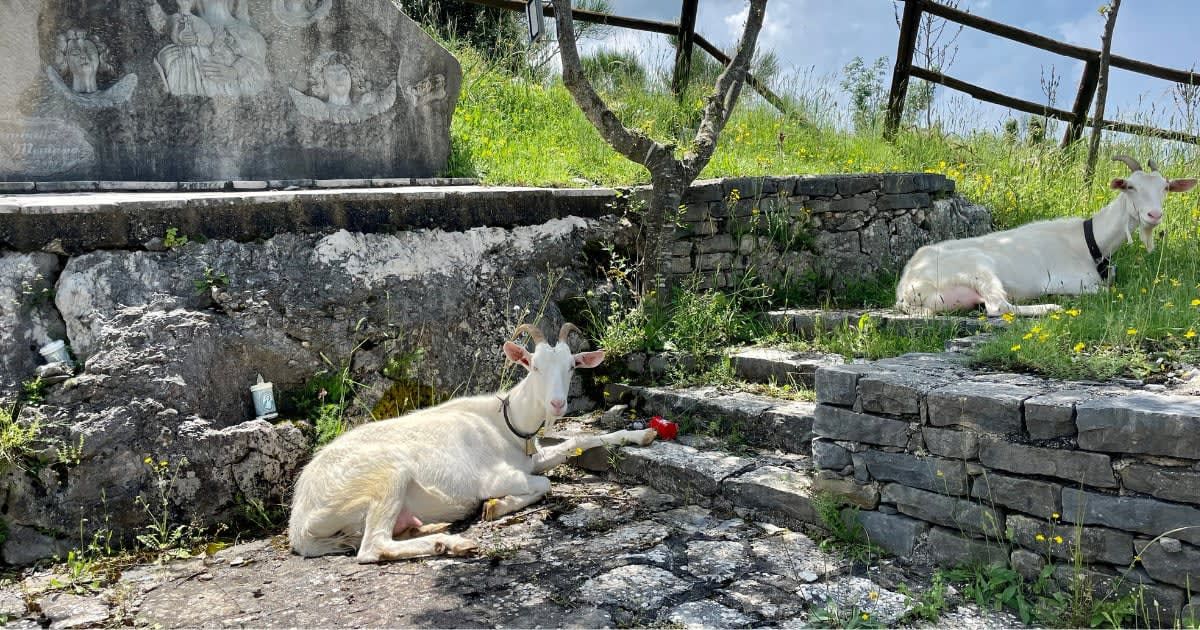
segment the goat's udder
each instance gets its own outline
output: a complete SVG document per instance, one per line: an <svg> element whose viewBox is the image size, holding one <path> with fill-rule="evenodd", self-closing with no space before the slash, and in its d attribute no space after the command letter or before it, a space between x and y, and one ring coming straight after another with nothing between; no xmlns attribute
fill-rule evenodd
<svg viewBox="0 0 1200 630"><path fill-rule="evenodd" d="M954 286L945 288L940 291L939 298L941 305L937 310L945 310L950 311L964 309L970 309L984 302L984 300L980 293L973 288L964 286Z"/></svg>

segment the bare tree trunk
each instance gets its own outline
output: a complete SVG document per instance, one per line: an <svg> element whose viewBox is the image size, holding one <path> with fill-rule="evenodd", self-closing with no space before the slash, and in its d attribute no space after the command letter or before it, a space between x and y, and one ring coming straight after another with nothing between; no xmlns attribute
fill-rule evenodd
<svg viewBox="0 0 1200 630"><path fill-rule="evenodd" d="M1104 118L1108 81L1111 44L1114 29L1121 0L1112 0L1107 11L1105 27L1102 40L1093 123L1085 171L1085 181L1090 183L1094 175L1101 135L1101 125Z"/></svg>
<svg viewBox="0 0 1200 630"><path fill-rule="evenodd" d="M642 292L667 286L667 240L673 230L673 219L686 190L711 159L720 135L736 103L748 73L758 34L762 26L767 0L751 0L746 24L734 58L718 78L712 94L708 97L701 122L689 149L682 158L675 158L675 145L659 143L641 132L624 126L596 92L582 71L573 25L571 0L553 0L563 72L564 84L584 114L610 146L633 162L643 165L650 172L652 188L650 206L643 215Z"/></svg>

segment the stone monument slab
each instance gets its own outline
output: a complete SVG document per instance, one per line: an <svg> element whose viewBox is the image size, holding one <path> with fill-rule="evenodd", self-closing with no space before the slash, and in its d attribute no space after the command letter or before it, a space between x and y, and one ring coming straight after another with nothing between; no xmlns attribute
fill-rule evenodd
<svg viewBox="0 0 1200 630"><path fill-rule="evenodd" d="M389 0L0 0L0 145L0 182L90 180L128 181L263 180L413 177L431 177L445 168L449 155L449 126L463 76L457 61Z"/></svg>

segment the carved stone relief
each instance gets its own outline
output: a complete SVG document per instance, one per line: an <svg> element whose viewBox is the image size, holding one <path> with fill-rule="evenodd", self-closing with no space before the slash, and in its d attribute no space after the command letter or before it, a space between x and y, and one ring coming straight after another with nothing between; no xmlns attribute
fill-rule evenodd
<svg viewBox="0 0 1200 630"><path fill-rule="evenodd" d="M46 77L59 94L71 102L83 107L92 108L114 107L128 101L137 85L137 75L130 73L103 89L99 88L99 77L116 75L107 48L99 38L83 29L69 28L57 37L54 63L45 66ZM69 86L66 81L67 77L71 81Z"/></svg>
<svg viewBox="0 0 1200 630"><path fill-rule="evenodd" d="M272 0L271 6L274 17L284 25L295 27L303 27L325 18L329 13L332 6L332 0L319 0L313 8L308 8L313 3L307 0Z"/></svg>
<svg viewBox="0 0 1200 630"><path fill-rule="evenodd" d="M397 94L397 85L395 80L382 90L374 91L371 83L344 52L325 52L318 56L310 68L309 77L310 86L308 95L289 86L289 93L295 106L303 117L340 124L360 122L390 110L394 105Z"/></svg>
<svg viewBox="0 0 1200 630"><path fill-rule="evenodd" d="M447 96L445 75L439 74L432 74L411 85L404 88L406 98L412 107L420 107L429 106L437 102L445 100Z"/></svg>
<svg viewBox="0 0 1200 630"><path fill-rule="evenodd" d="M147 5L148 20L157 33L166 32L172 42L159 51L155 58L155 64L169 93L180 96L254 96L270 83L270 74L266 65L267 43L250 22L247 10L248 0L177 0L178 11L168 17L155 0Z"/></svg>
<svg viewBox="0 0 1200 630"><path fill-rule="evenodd" d="M61 120L42 118L0 119L0 175L11 173L24 173L36 176L48 176L68 172L80 167L88 167L93 163L95 154L82 129L75 125Z"/></svg>

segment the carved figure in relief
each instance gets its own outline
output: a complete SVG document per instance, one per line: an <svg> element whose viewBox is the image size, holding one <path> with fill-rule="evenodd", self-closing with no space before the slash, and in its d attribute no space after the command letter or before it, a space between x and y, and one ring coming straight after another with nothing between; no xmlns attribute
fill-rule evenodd
<svg viewBox="0 0 1200 630"><path fill-rule="evenodd" d="M176 95L215 96L251 96L260 92L271 80L266 64L266 42L249 21L246 4L249 0L176 0L178 11L168 18L157 0L151 0L147 5L147 13L151 26L159 33L169 29L170 44L161 49L154 60L169 93Z"/></svg>
<svg viewBox="0 0 1200 630"><path fill-rule="evenodd" d="M68 28L57 37L54 63L45 67L47 77L51 84L67 99L82 106L95 108L115 106L128 100L137 84L137 77L133 74L127 74L114 84L105 89L100 89L98 85L98 74L111 75L115 73L106 47L99 38L83 29ZM64 77L69 77L71 82L68 86Z"/></svg>
<svg viewBox="0 0 1200 630"><path fill-rule="evenodd" d="M406 97L409 101L411 106L416 107L428 106L435 102L444 100L447 96L445 88L445 76L439 73L430 75L417 82L405 88Z"/></svg>
<svg viewBox="0 0 1200 630"><path fill-rule="evenodd" d="M344 52L326 52L321 54L311 66L309 76L310 86L308 95L289 86L289 93L300 114L306 117L341 124L360 122L390 110L396 101L397 89L395 80L382 90L374 91L371 83Z"/></svg>
<svg viewBox="0 0 1200 630"><path fill-rule="evenodd" d="M272 12L276 19L287 26L298 27L303 27L320 20L327 16L332 6L332 0L320 0L310 11L309 6L310 2L306 0L272 0Z"/></svg>

